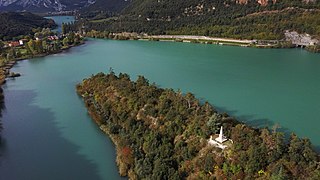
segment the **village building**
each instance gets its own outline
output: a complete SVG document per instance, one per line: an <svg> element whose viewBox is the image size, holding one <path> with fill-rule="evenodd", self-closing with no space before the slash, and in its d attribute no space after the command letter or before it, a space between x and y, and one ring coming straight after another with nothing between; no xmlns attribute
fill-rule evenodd
<svg viewBox="0 0 320 180"><path fill-rule="evenodd" d="M21 46L21 45L19 41L11 41L13 42L9 42L8 46L9 44L9 47L16 47Z"/></svg>
<svg viewBox="0 0 320 180"><path fill-rule="evenodd" d="M48 36L48 38L47 36L48 40L54 41L55 40L59 40L59 37L56 35L52 36Z"/></svg>
<svg viewBox="0 0 320 180"><path fill-rule="evenodd" d="M20 39L19 41L20 45L23 45L27 42L29 41L26 39Z"/></svg>

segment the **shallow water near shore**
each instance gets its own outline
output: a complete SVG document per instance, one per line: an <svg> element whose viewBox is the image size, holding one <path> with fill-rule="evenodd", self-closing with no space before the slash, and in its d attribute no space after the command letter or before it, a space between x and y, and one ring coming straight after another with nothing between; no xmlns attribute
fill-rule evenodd
<svg viewBox="0 0 320 180"><path fill-rule="evenodd" d="M4 145L1 150L0 179L120 179L115 161L115 149L110 139L103 134L90 118L80 97L76 94L75 87L83 79L99 72L108 72L111 66L117 73L121 72L128 73L133 80L139 75L143 75L151 81L155 82L161 87L180 89L184 92L190 91L203 101L208 101L215 106L218 110L227 112L238 119L256 127L269 126L279 124L285 132L295 132L301 137L308 137L316 146L320 146L320 82L320 55L311 53L298 49L259 49L186 43L131 41L97 40L90 39L85 45L73 48L63 53L25 61L20 61L11 71L23 74L19 78L8 80L4 88L6 110L4 110L2 120L4 128L3 133Z"/></svg>

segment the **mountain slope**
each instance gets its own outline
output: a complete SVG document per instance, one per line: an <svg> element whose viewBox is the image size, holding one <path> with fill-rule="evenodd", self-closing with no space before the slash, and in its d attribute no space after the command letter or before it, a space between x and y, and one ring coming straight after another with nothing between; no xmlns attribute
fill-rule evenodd
<svg viewBox="0 0 320 180"><path fill-rule="evenodd" d="M106 17L111 16L116 13L117 14L120 12L127 6L131 3L131 0L96 0L95 2L90 5L85 7L80 10L81 16L84 18L93 18Z"/></svg>
<svg viewBox="0 0 320 180"><path fill-rule="evenodd" d="M122 10L125 7L132 1L129 0L97 0L89 6L86 7L82 10L87 11L107 11L118 12Z"/></svg>
<svg viewBox="0 0 320 180"><path fill-rule="evenodd" d="M173 1L169 0L134 0L123 12L124 14L137 15L145 16L151 18L162 18L166 16L176 17L193 16L202 16L223 15L229 16L227 15L239 16L245 14L267 10L278 10L283 9L289 7L297 7L311 9L320 7L320 0L218 0L214 1L210 0L177 0ZM228 12L237 14L227 14Z"/></svg>
<svg viewBox="0 0 320 180"><path fill-rule="evenodd" d="M29 13L20 13L10 12L8 13L0 13L0 25L1 23L0 30L0 39L9 39L16 36L30 34L28 33L32 33L32 29L35 28L41 27L42 28L51 28L56 26L56 25L53 20L43 18L39 16Z"/></svg>
<svg viewBox="0 0 320 180"><path fill-rule="evenodd" d="M88 29L105 30L116 32L126 31L143 32L154 34L181 34L204 35L220 37L246 38L247 39L280 39L284 38L284 30L294 30L303 33L307 33L320 37L320 0L218 0L214 1L210 0L177 0L173 1L169 0L134 0L122 11L121 16L115 18L111 18L99 21L93 21L87 24Z"/></svg>

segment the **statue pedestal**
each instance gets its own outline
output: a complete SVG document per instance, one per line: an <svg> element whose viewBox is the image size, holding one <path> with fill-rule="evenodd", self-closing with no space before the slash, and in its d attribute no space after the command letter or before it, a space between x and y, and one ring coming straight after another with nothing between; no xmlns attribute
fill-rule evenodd
<svg viewBox="0 0 320 180"><path fill-rule="evenodd" d="M227 141L227 139L224 139L224 140L222 143L220 142L216 140L220 137L214 139L212 136L211 136L209 140L208 139L208 144L211 145L212 145L221 149L224 149L228 146L223 144L224 141L225 143Z"/></svg>
<svg viewBox="0 0 320 180"><path fill-rule="evenodd" d="M220 143L222 143L228 140L228 139L222 136L220 136L218 137L214 140Z"/></svg>

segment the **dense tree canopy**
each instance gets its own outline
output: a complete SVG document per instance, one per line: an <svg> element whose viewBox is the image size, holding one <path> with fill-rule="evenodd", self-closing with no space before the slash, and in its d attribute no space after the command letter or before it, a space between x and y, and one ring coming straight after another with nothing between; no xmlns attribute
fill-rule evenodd
<svg viewBox="0 0 320 180"><path fill-rule="evenodd" d="M77 91L84 99L90 114L99 125L101 129L110 135L117 148L117 158L120 174L135 179L183 179L187 178L194 179L211 179L216 178L231 179L306 179L319 178L320 172L319 157L312 149L309 139L301 139L293 134L287 142L283 133L266 129L254 129L237 121L226 114L220 114L208 103L200 103L193 94L189 93L184 94L179 91L175 91L171 89L162 89L151 83L144 76L139 76L136 81L131 81L129 75L120 73L117 77L112 70L108 75L101 73L84 80L81 84L77 85ZM225 134L234 141L225 151L209 145L207 141L210 135L215 134L220 126L224 126Z"/></svg>
<svg viewBox="0 0 320 180"><path fill-rule="evenodd" d="M56 27L56 25L54 21L50 19L47 19L31 13L23 12L25 13L7 12L0 12L0 39L9 40L17 36L24 35L33 34L33 29L40 28L51 28Z"/></svg>

